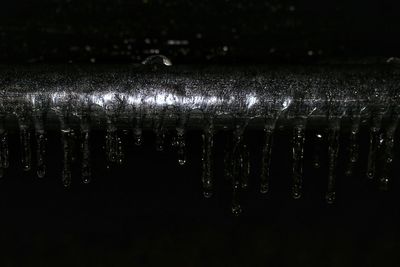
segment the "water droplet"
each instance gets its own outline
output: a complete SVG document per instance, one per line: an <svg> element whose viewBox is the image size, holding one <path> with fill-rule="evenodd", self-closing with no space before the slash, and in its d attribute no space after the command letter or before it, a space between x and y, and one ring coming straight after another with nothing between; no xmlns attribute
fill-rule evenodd
<svg viewBox="0 0 400 267"><path fill-rule="evenodd" d="M148 57L142 62L142 64L147 65L155 65L168 66L172 66L172 63L170 59L165 56L161 55L152 55Z"/></svg>
<svg viewBox="0 0 400 267"><path fill-rule="evenodd" d="M305 132L305 122L300 122L297 126L296 124L294 129L292 143L292 157L293 163L292 167L293 171L293 176L292 195L294 199L300 199L302 194L303 174L303 158L304 154Z"/></svg>
<svg viewBox="0 0 400 267"><path fill-rule="evenodd" d="M264 194L268 193L269 189L270 170L273 139L273 128L264 128L265 138L262 157L261 183L260 186L260 191L263 195Z"/></svg>

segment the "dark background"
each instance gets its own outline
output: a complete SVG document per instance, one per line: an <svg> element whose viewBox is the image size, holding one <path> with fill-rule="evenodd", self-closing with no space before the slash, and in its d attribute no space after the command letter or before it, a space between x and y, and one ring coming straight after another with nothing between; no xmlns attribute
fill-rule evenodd
<svg viewBox="0 0 400 267"><path fill-rule="evenodd" d="M71 189L65 190L61 184L61 145L58 133L50 132L47 155L48 175L42 180L36 178L34 169L24 174L20 167L18 135L11 135L11 166L0 185L0 266L11 266L260 266L399 266L400 233L398 226L400 222L398 178L396 174L389 192L378 192L375 181L368 181L365 176L367 133L365 127L361 139L362 155L359 169L353 177L344 177L343 170L347 133L343 133L336 205L328 206L323 199L326 186L326 159L319 170L311 169L312 132L307 135L304 198L295 202L290 195L290 164L289 129L277 132L273 151L271 193L262 197L258 192L258 185L262 138L262 132L246 133L251 147L253 168L249 190L242 195L243 214L239 218L230 214L230 184L224 180L222 168L224 133L216 136L215 163L216 194L210 199L203 199L200 178L200 132L188 133L188 164L183 167L178 165L174 152L169 149L161 153L154 152L152 133L146 133L144 147L134 147L131 136L124 137L126 157L122 166L106 171L103 147L105 133L95 133L92 140L93 182L87 185L81 184L77 162ZM0 62L7 64L61 64L136 63L155 53L165 54L176 64L261 64L368 63L383 63L392 57L398 57L400 25L396 1L129 1L45 1L2 1L0 8ZM394 174L399 172L396 158Z"/></svg>
<svg viewBox="0 0 400 267"><path fill-rule="evenodd" d="M42 0L38 1L18 0L2 0L0 11L0 60L8 62L27 62L88 63L93 61L106 63L113 62L122 63L139 62L147 56L158 52L169 57L176 63L299 63L335 61L361 61L399 56L398 48L400 44L400 23L398 12L400 5L397 1L384 0L378 1L344 0L310 1L274 0L265 1L207 0L200 1L184 0L167 1L159 0L117 0L113 1L99 0Z"/></svg>

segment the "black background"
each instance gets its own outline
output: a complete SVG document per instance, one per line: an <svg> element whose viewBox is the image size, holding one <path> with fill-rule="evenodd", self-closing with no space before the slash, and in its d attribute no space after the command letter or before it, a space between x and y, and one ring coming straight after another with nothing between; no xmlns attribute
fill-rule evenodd
<svg viewBox="0 0 400 267"><path fill-rule="evenodd" d="M345 1L338 0L319 1L315 0L305 1L279 0L261 1L207 0L203 1L181 0L170 1L154 0L144 0L140 1L124 0L109 1L103 0L45 0L37 1L19 0L9 1L3 0L0 6L0 60L8 62L24 62L89 63L92 58L98 63L116 62L120 63L139 62L156 49L172 59L174 63L299 63L335 61L361 61L398 56L400 25L398 13L399 3L395 1L363 1L359 0ZM184 40L189 43L179 45L168 45L168 40Z"/></svg>
<svg viewBox="0 0 400 267"><path fill-rule="evenodd" d="M365 128L361 140L362 153L360 168L354 177L345 177L342 171L344 162L340 162L338 181L337 203L329 207L324 200L326 185L326 165L318 170L312 169L309 154L312 149L312 133L307 135L304 198L297 201L290 197L290 164L289 129L276 132L270 194L263 196L257 192L262 139L262 132L246 133L251 148L253 169L249 190L242 195L243 214L239 218L230 214L230 184L225 181L222 169L224 134L216 136L215 163L216 194L210 199L203 199L200 178L200 136L198 132L188 133L188 164L180 167L172 150L159 153L154 151L152 133L146 133L144 147L135 147L130 136L124 138L126 157L122 166L106 171L102 133L95 133L92 140L93 182L87 185L81 184L77 162L71 189L65 190L61 184L61 145L58 133L50 133L47 154L48 175L42 180L36 178L34 170L23 174L19 161L17 134L11 136L11 165L0 185L0 266L9 266L266 266L398 266L400 245L398 195L398 158L395 162L394 179L389 192L379 192L374 181L368 181L365 177L367 138ZM0 8L0 60L4 63L39 63L62 64L120 63L125 64L141 62L155 49L172 59L175 64L299 64L347 62L384 62L390 57L398 57L400 25L396 1L290 1L60 1L40 1L2 1ZM167 40L187 40L188 44L169 46ZM345 155L346 137L344 132L340 155Z"/></svg>

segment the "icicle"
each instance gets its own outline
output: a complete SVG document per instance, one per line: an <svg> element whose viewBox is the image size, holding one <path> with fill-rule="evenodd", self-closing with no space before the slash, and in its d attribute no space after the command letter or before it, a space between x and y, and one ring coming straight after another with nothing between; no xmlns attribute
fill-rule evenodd
<svg viewBox="0 0 400 267"><path fill-rule="evenodd" d="M213 193L213 188L212 165L213 144L214 134L214 129L212 119L208 124L204 131L202 135L202 177L203 189L203 193L206 198L210 198Z"/></svg>
<svg viewBox="0 0 400 267"><path fill-rule="evenodd" d="M44 130L40 131L38 131L36 132L37 152L37 175L39 178L43 178L45 175L46 171L45 160L46 146L46 142L47 138L46 138Z"/></svg>
<svg viewBox="0 0 400 267"><path fill-rule="evenodd" d="M9 164L8 153L8 142L7 133L4 129L0 128L0 178L3 178L5 169L8 168Z"/></svg>
<svg viewBox="0 0 400 267"><path fill-rule="evenodd" d="M85 118L83 118L83 123L81 120L81 136L82 140L81 147L81 158L82 162L81 167L81 174L82 182L86 184L91 182L91 174L90 153L90 130L89 125Z"/></svg>
<svg viewBox="0 0 400 267"><path fill-rule="evenodd" d="M224 176L226 181L231 181L232 179L232 158L233 160L232 151L232 146L233 146L231 142L232 140L232 138L227 138L226 141L224 148Z"/></svg>
<svg viewBox="0 0 400 267"><path fill-rule="evenodd" d="M72 179L71 162L72 160L70 147L71 131L73 131L69 128L64 128L62 129L61 130L61 134L63 149L63 160L62 179L62 183L65 188L69 188L71 184Z"/></svg>
<svg viewBox="0 0 400 267"><path fill-rule="evenodd" d="M37 115L39 116L35 116L34 121L35 126L36 148L37 170L36 170L38 178L42 178L45 176L46 172L45 160L46 148L46 142L47 140L44 128L43 121L43 115Z"/></svg>
<svg viewBox="0 0 400 267"><path fill-rule="evenodd" d="M186 150L185 131L185 126L187 118L184 114L181 114L181 116L178 124L176 128L176 138L175 145L177 149L177 151L178 163L181 165L185 165L186 161Z"/></svg>
<svg viewBox="0 0 400 267"><path fill-rule="evenodd" d="M184 129L177 129L177 152L178 162L180 165L184 165L186 162L186 149L185 136Z"/></svg>
<svg viewBox="0 0 400 267"><path fill-rule="evenodd" d="M336 196L335 185L336 187L336 171L339 147L340 120L338 119L331 122L328 131L328 183L327 192L325 198L328 204L333 204L335 200Z"/></svg>
<svg viewBox="0 0 400 267"><path fill-rule="evenodd" d="M240 155L239 160L240 158L240 166L241 174L240 172L241 180L241 187L242 189L246 189L248 187L250 172L250 159L249 150L247 146L248 145L243 144L241 148Z"/></svg>
<svg viewBox="0 0 400 267"><path fill-rule="evenodd" d="M323 139L323 135L319 133L317 134L316 135L316 143L314 144L313 161L313 165L316 169L320 168L321 162L321 148Z"/></svg>
<svg viewBox="0 0 400 267"><path fill-rule="evenodd" d="M232 170L232 206L231 210L234 215L239 215L242 211L239 198L240 190L240 182L239 178L240 170L240 166L238 160L236 156L233 156L237 159L233 159ZM239 144L240 141L241 143L240 137L236 137L233 152L234 155L237 155L236 151L237 151Z"/></svg>
<svg viewBox="0 0 400 267"><path fill-rule="evenodd" d="M155 140L156 151L160 152L164 151L165 136L165 132L162 130L160 130L156 132L156 142Z"/></svg>
<svg viewBox="0 0 400 267"><path fill-rule="evenodd" d="M161 113L163 114L157 114L154 122L155 142L156 151L161 152L164 150L165 135L164 126L164 112Z"/></svg>
<svg viewBox="0 0 400 267"><path fill-rule="evenodd" d="M142 122L143 120L141 112L139 111L136 115L133 131L134 144L137 146L140 146L142 143Z"/></svg>
<svg viewBox="0 0 400 267"><path fill-rule="evenodd" d="M21 161L23 168L24 171L29 171L31 168L31 149L30 145L31 134L28 126L24 124L20 124L20 135L21 155Z"/></svg>
<svg viewBox="0 0 400 267"><path fill-rule="evenodd" d="M379 142L380 136L380 131L381 125L382 115L377 115L372 117L372 124L370 129L369 146L369 150L367 168L367 177L372 180L375 176L376 170L376 160L378 148L380 146Z"/></svg>
<svg viewBox="0 0 400 267"><path fill-rule="evenodd" d="M273 140L273 133L274 127L272 128L266 127L264 128L265 138L263 150L262 161L261 177L261 181L260 192L264 194L266 194L269 190L270 169L271 159Z"/></svg>
<svg viewBox="0 0 400 267"><path fill-rule="evenodd" d="M359 132L360 116L353 118L352 122L350 135L349 140L349 154L348 165L347 163L345 174L350 177L353 173L354 169L359 157L359 151L358 138Z"/></svg>
<svg viewBox="0 0 400 267"><path fill-rule="evenodd" d="M379 186L381 190L388 190L388 188L390 181L390 176L392 169L392 165L394 157L395 132L396 132L398 121L397 117L395 120L396 121L392 121L385 131L385 138L384 145L383 160L382 173L379 179Z"/></svg>
<svg viewBox="0 0 400 267"><path fill-rule="evenodd" d="M116 126L109 120L107 123L106 143L106 147L107 161L110 163L116 163L121 164L123 159L122 141L118 134Z"/></svg>
<svg viewBox="0 0 400 267"><path fill-rule="evenodd" d="M298 199L302 197L303 171L303 158L304 154L305 132L305 124L301 121L299 124L295 125L293 134L292 147L293 172L292 195L294 199Z"/></svg>
<svg viewBox="0 0 400 267"><path fill-rule="evenodd" d="M243 136L245 125L237 124L233 134L233 142L231 167L232 171L231 170L232 188L232 206L231 210L234 215L239 215L242 211L239 198L240 192L240 188L241 180L243 183L243 174L247 174L247 170L243 164L243 152L246 148L244 146L243 140ZM244 178L245 180L248 178Z"/></svg>

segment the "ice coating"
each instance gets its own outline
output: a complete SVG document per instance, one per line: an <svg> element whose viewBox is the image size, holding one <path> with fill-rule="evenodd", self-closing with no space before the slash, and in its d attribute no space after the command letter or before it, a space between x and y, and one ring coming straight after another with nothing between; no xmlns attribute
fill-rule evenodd
<svg viewBox="0 0 400 267"><path fill-rule="evenodd" d="M99 127L105 129L105 153L109 164L119 164L123 161L124 153L121 131L132 130L135 145L141 145L144 129L155 132L155 149L163 151L166 131L173 131L173 143L179 164L184 166L187 160L186 151L187 146L186 133L193 128L202 131L202 171L201 178L204 196L209 198L214 194L213 159L214 135L221 130L230 131L232 138L226 152L225 173L232 187L232 212L237 215L242 213L241 192L249 186L250 168L249 153L245 137L246 130L256 128L264 131L264 143L260 146L262 153L259 191L264 194L270 191L270 173L277 120L292 127L291 147L292 159L292 197L299 200L303 193L303 162L306 139L306 130L313 126L309 121L318 120L321 138L317 138L314 154L314 165L319 167L321 154L326 152L328 163L326 201L332 205L336 197L335 185L340 133L346 126L349 130L348 164L345 173L351 175L358 158L358 137L361 120L368 121L370 126L370 144L368 165L366 173L371 179L378 178L381 187L386 190L390 181L390 171L400 108L400 69L392 66L325 66L303 67L273 67L269 66L229 67L160 66L156 68L145 64L140 66L54 67L0 67L0 178L9 165L7 137L9 120L17 120L20 133L22 164L27 172L31 169L31 141L36 142L37 177L45 177L46 129L61 126L63 157L62 183L66 187L71 186L72 180L71 166L76 156L80 157L81 181L88 184L91 180L90 139L92 129ZM376 175L376 164L382 164L382 174ZM74 142L79 142L79 153L74 152ZM327 139L327 150L323 149L322 137ZM384 122L389 116L391 123L388 127ZM377 156L380 150L384 152L382 158Z"/></svg>

